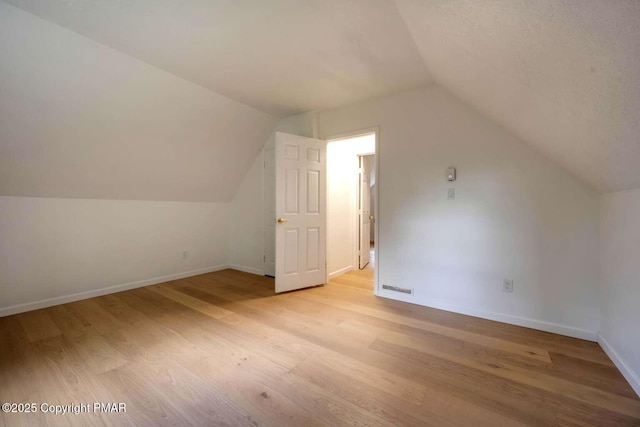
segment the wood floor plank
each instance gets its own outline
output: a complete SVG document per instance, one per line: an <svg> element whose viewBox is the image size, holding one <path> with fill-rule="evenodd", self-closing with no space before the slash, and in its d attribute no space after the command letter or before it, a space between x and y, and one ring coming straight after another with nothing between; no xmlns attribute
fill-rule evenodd
<svg viewBox="0 0 640 427"><path fill-rule="evenodd" d="M210 358L190 367L194 374L218 388L246 413L251 414L249 419L257 425L279 426L288 425L307 425L311 426L324 425L314 414L303 408L284 395L276 391L257 378L242 372L238 372L227 366L221 366L215 358ZM242 358L236 363L240 364L244 362L246 358Z"/></svg>
<svg viewBox="0 0 640 427"><path fill-rule="evenodd" d="M206 424L220 426L254 426L250 416L242 410L220 390L212 386L192 373L180 364L166 360L161 364L152 364L136 362L123 366L102 375L102 379L111 382L131 398L142 402L150 419L156 418L151 414L162 412L161 405L153 402L154 398L167 402L171 409L166 412L177 413L190 425L199 425Z"/></svg>
<svg viewBox="0 0 640 427"><path fill-rule="evenodd" d="M552 362L548 352L542 349L515 343L457 329L443 326L437 324L414 319L406 316L390 313L379 309L371 308L349 303L332 301L332 306L378 318L387 321L402 324L442 335L459 339L464 341L513 353L523 356L537 359L546 362ZM305 295L304 298L315 298L311 295Z"/></svg>
<svg viewBox="0 0 640 427"><path fill-rule="evenodd" d="M0 425L248 425L286 426L290 425L455 426L640 426L640 401L598 344L377 297L373 293L372 268L344 274L322 287L275 295L272 279L230 270L225 270L17 315L0 318L0 401L47 401L64 404L87 401L127 402L127 414L82 414L78 416L0 414Z"/></svg>
<svg viewBox="0 0 640 427"><path fill-rule="evenodd" d="M257 322L243 316L236 315L225 318L224 322L228 323L239 329L251 332L266 341L271 341L286 348L307 360L314 360L317 364L330 367L346 377L359 380L370 386L401 398L409 402L417 404L421 403L426 393L426 387L414 381L396 375L325 348L308 341L300 341L296 336ZM242 310L237 310L240 315Z"/></svg>
<svg viewBox="0 0 640 427"><path fill-rule="evenodd" d="M594 387L602 389L634 399L637 395L617 368L561 354L550 352L552 360L551 368L555 371L565 374L567 378L571 378L578 382L582 382L590 385Z"/></svg>
<svg viewBox="0 0 640 427"><path fill-rule="evenodd" d="M283 368L257 355L253 355L229 368L234 371L233 377L239 376L249 381L255 381L280 393L327 425L347 425L390 426L394 425L373 414L303 379ZM194 369L201 376L209 375L209 371L201 365ZM219 363L219 357L215 363Z"/></svg>
<svg viewBox="0 0 640 427"><path fill-rule="evenodd" d="M199 299L192 297L169 287L161 285L157 285L147 288L150 290L164 296L177 302L216 319L232 314L232 312L211 304L206 303Z"/></svg>
<svg viewBox="0 0 640 427"><path fill-rule="evenodd" d="M447 353L403 335L392 332L388 332L380 339L389 343L427 353L433 356L448 360L454 363L465 366L520 383L539 388L553 393L565 395L606 409L633 417L640 418L640 406L637 399L632 399L621 396L615 397L611 393L558 378L530 372L507 363L480 361Z"/></svg>
<svg viewBox="0 0 640 427"><path fill-rule="evenodd" d="M604 388L614 393L634 398L635 393L614 368L554 353L554 357L562 362L566 369L560 369L558 364L544 362L492 347L479 345L459 339L389 322L374 321L370 318L361 317L357 320L350 319L341 323L338 328L368 334L377 338L382 338L388 332L396 332L415 339L423 344L448 353L454 355L470 358L479 362L490 363L504 363L521 368L533 374L548 375L598 389Z"/></svg>
<svg viewBox="0 0 640 427"><path fill-rule="evenodd" d="M258 318L265 323L270 325L276 328L286 330L296 335L301 339L314 340L320 342L329 347L335 345L361 349L367 347L373 342L370 338L358 335L346 337L344 334L336 334L332 321L326 322L322 319L314 319L280 308L278 304L270 305L263 300L257 299L244 299L239 295L234 292L222 289L216 289L214 293L230 302L234 302L239 305L247 308L246 315ZM199 287L201 290L206 288ZM330 323L331 327L327 327Z"/></svg>
<svg viewBox="0 0 640 427"><path fill-rule="evenodd" d="M109 389L104 388L91 369L83 364L85 359L73 344L63 336L57 336L36 342L30 345L38 355L35 359L38 366L37 377L41 394L46 397L46 403L53 405L67 405L71 402L80 403L114 401L118 399ZM84 412L64 421L69 421L70 425L103 425L107 426L122 425L122 416L105 413L92 414Z"/></svg>
<svg viewBox="0 0 640 427"><path fill-rule="evenodd" d="M538 419L538 414L544 414L537 424L544 425L557 425L556 414L560 411L582 417L588 416L602 425L636 425L638 418L600 407L592 403L588 403L574 399L572 395L566 395L542 389L474 368L419 351L377 340L374 346L375 350L406 361L406 363L420 365L428 369L428 376L440 380L435 383L440 387L448 388L447 382L454 386L454 394L465 394L472 402L477 397L482 400L485 395L493 395L491 402L486 402L489 407L501 408L499 404L501 400L509 400L510 395L517 398L505 409L507 414L518 411L521 416L527 414L534 419ZM470 396L466 393L468 389L475 389L474 384L478 385L475 392L476 396ZM535 410L527 410L523 405L535 408Z"/></svg>
<svg viewBox="0 0 640 427"><path fill-rule="evenodd" d="M29 342L33 342L42 339L60 335L61 332L49 316L46 309L43 309L17 315L19 321L26 332Z"/></svg>
<svg viewBox="0 0 640 427"><path fill-rule="evenodd" d="M290 368L299 363L300 359L286 349L268 342L256 340L249 334L238 331L231 331L223 327L219 320L210 317L194 310L185 310L186 306L181 305L173 300L149 291L137 290L142 295L153 305L158 307L146 307L153 313L158 310L161 314L151 314L154 319L169 328L176 331L194 344L195 349L197 345L204 346L213 339L224 339L227 343L232 343L247 350L254 350L268 357L274 362Z"/></svg>
<svg viewBox="0 0 640 427"><path fill-rule="evenodd" d="M23 402L38 394L39 390L38 384L32 380L37 376L36 361L32 356L32 350L26 334L16 316L0 318L0 403L9 402ZM7 417L16 418L9 413Z"/></svg>
<svg viewBox="0 0 640 427"><path fill-rule="evenodd" d="M81 356L85 364L95 373L102 373L127 363L128 359L110 345L100 333L98 329L107 329L107 327L97 328L81 316L74 303L66 305L60 306L49 309L52 318L74 347Z"/></svg>
<svg viewBox="0 0 640 427"><path fill-rule="evenodd" d="M357 380L343 381L343 374L323 364L319 364L316 360L305 360L292 371L296 375L344 399L397 425L408 426L438 426L437 417L422 417L417 415L420 402L413 405L408 402L388 393Z"/></svg>
<svg viewBox="0 0 640 427"><path fill-rule="evenodd" d="M137 309L128 305L118 297L121 293L115 293L117 294L106 295L99 298L95 298L94 301L101 307L120 321L128 325L136 325L137 323L149 320L147 316Z"/></svg>
<svg viewBox="0 0 640 427"><path fill-rule="evenodd" d="M69 305L76 313L92 325L95 330L100 333L106 333L119 328L123 327L125 323L110 313L97 303L97 298L75 302Z"/></svg>
<svg viewBox="0 0 640 427"><path fill-rule="evenodd" d="M468 426L473 425L478 427L483 426L489 427L496 426L521 426L530 425L531 419L526 422L520 421L511 414L506 416L479 405L474 404L469 401L447 393L437 392L431 391L424 399L421 409L426 416L438 416L442 421L441 425L450 425L455 426L459 425Z"/></svg>

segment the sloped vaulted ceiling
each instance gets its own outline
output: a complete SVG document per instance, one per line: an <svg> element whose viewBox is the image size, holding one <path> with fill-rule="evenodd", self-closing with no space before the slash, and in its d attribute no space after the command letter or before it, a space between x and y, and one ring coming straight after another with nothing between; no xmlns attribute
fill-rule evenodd
<svg viewBox="0 0 640 427"><path fill-rule="evenodd" d="M386 0L240 0L12 0L0 1L0 195L196 201L229 201L278 118L294 113L337 106L425 84L431 79L395 4Z"/></svg>
<svg viewBox="0 0 640 427"><path fill-rule="evenodd" d="M603 191L608 191L640 187L640 2L635 0L501 0L497 1L397 0L397 4L428 68L435 80L513 132L546 155Z"/></svg>
<svg viewBox="0 0 640 427"><path fill-rule="evenodd" d="M106 47L0 1L0 195L46 197L223 202L231 199L238 184L276 123L272 116L208 90Z"/></svg>
<svg viewBox="0 0 640 427"><path fill-rule="evenodd" d="M109 182L101 197L227 201L277 118L302 111L326 109L430 83L436 81L558 163L604 192L640 186L640 2L635 0L457 0L63 0L0 0L0 45L3 99L0 99L2 133L2 163L0 193L27 195L25 188L47 188L47 176L55 175L60 188L68 188L68 197L90 197L102 183ZM68 116L56 110L20 127L25 111L41 113L54 104L44 88L68 94ZM74 118L73 105L88 105L99 114L91 116L103 134L95 135L90 124L63 129L60 125ZM155 134L140 130L149 123L129 120L141 107L145 102L145 118L162 124ZM35 83L32 93L20 93L28 77L14 65L21 62ZM61 62L71 60L81 65L66 77ZM105 99L105 94L119 102L101 105L90 101ZM39 53L41 63L23 52L29 48ZM134 100L117 98L123 86ZM35 15L49 22L47 27L34 24ZM18 161L28 161L32 169L15 167ZM112 115L105 105L120 105ZM46 65L46 71L33 71L36 65ZM37 142L32 151L24 141ZM75 139L93 143L73 145Z"/></svg>
<svg viewBox="0 0 640 427"><path fill-rule="evenodd" d="M99 42L224 95L271 114L282 117L300 112L329 108L390 93L423 84L430 79L409 33L393 2L388 0L82 0L6 0L13 4L43 18L59 24Z"/></svg>

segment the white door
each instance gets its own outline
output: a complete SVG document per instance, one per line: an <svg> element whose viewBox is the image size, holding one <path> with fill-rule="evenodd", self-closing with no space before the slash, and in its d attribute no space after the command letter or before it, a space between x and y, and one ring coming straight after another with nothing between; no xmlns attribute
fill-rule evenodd
<svg viewBox="0 0 640 427"><path fill-rule="evenodd" d="M359 268L363 270L370 261L370 189L369 180L370 170L364 156L359 156L359 195L358 206L359 228Z"/></svg>
<svg viewBox="0 0 640 427"><path fill-rule="evenodd" d="M276 217L274 218L276 226L276 274L275 284L276 292L283 292L323 284L326 279L326 141L277 132L275 138Z"/></svg>

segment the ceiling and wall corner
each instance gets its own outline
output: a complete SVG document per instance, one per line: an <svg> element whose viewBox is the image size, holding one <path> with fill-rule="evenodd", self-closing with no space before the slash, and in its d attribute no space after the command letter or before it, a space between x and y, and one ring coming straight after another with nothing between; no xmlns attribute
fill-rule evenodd
<svg viewBox="0 0 640 427"><path fill-rule="evenodd" d="M539 151L602 191L610 191L640 187L640 79L640 2L628 0L594 1L589 2L562 0L528 2L498 1L494 2L430 0L395 0L419 49L427 67L436 81L515 134Z"/></svg>

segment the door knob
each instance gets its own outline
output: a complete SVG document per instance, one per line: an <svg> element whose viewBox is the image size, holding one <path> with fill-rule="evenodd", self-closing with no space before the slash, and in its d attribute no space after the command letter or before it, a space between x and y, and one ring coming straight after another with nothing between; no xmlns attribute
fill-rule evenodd
<svg viewBox="0 0 640 427"><path fill-rule="evenodd" d="M374 220L375 219L373 215L370 215L369 218L370 220Z"/></svg>
<svg viewBox="0 0 640 427"><path fill-rule="evenodd" d="M275 221L279 224L285 223L288 221L283 218L279 218Z"/></svg>

